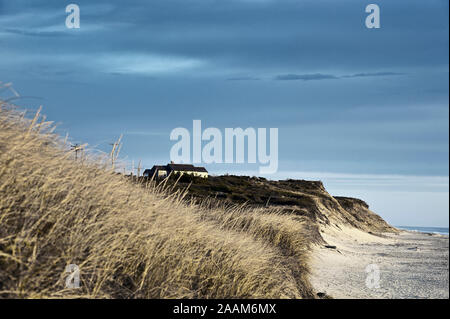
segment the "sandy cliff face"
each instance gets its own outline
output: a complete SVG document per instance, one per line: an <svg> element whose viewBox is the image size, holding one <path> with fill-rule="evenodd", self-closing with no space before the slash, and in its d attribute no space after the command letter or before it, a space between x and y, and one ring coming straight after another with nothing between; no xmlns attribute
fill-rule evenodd
<svg viewBox="0 0 450 319"><path fill-rule="evenodd" d="M296 191L293 192L293 195L307 196L312 200L313 204L308 207L297 206L304 211L309 210L309 214L321 225L333 225L339 227L339 225L349 225L367 232L379 233L384 232L395 232L396 230L381 218L381 217L370 210L368 204L359 199L347 197L334 197L328 193L320 181L291 181L287 183L281 181L273 183L280 183L280 187L285 187L289 188L289 184L296 184ZM293 209L297 209L296 205L294 205Z"/></svg>
<svg viewBox="0 0 450 319"><path fill-rule="evenodd" d="M354 226L363 230L370 232L397 232L398 230L390 225L385 221L378 215L369 209L369 206L363 201L359 199L346 197L334 197L339 203L342 208L352 216L353 220ZM349 219L350 224L352 220L352 219Z"/></svg>

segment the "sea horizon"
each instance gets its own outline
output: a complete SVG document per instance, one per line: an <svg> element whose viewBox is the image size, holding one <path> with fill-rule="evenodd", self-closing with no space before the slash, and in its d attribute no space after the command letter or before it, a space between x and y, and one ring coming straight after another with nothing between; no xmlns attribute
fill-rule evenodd
<svg viewBox="0 0 450 319"><path fill-rule="evenodd" d="M395 226L395 227L403 230L414 231L425 233L434 233L444 235L449 235L449 228L447 227L433 227L413 226Z"/></svg>

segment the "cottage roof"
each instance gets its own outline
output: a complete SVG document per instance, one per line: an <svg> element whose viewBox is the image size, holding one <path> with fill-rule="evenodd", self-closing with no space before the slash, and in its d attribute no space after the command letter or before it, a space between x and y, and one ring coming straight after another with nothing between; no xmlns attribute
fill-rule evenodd
<svg viewBox="0 0 450 319"><path fill-rule="evenodd" d="M175 164L171 163L166 166L171 170L176 171L185 171L202 172L206 172L207 174L207 170L203 167L196 167L191 164Z"/></svg>

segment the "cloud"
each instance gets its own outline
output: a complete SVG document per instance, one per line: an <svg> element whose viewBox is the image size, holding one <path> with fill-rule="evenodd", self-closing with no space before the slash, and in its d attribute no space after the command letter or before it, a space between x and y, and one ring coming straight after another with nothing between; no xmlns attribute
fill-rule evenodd
<svg viewBox="0 0 450 319"><path fill-rule="evenodd" d="M33 31L29 30L15 29L10 28L8 29L4 29L3 32L11 34L27 36L46 37L61 37L66 36L69 34L67 32L59 31Z"/></svg>
<svg viewBox="0 0 450 319"><path fill-rule="evenodd" d="M275 80L290 81L303 80L301 81L322 80L327 80L334 79L332 80L347 78L371 77L394 76L398 76L403 75L406 73L388 72L370 72L368 73L358 73L350 75L337 76L337 75L317 73L311 74L291 74L279 75L275 77Z"/></svg>
<svg viewBox="0 0 450 319"><path fill-rule="evenodd" d="M349 78L366 77L370 77L389 76L396 76L405 75L405 73L389 72L377 72L373 73L359 73L351 75L345 75L341 77L344 78Z"/></svg>
<svg viewBox="0 0 450 319"><path fill-rule="evenodd" d="M204 65L204 62L196 59L173 56L163 56L155 54L110 54L98 59L97 62L104 71L115 74L138 74L145 75L177 72L185 70L197 68Z"/></svg>
<svg viewBox="0 0 450 319"><path fill-rule="evenodd" d="M144 75L146 76L191 71L207 65L205 61L179 56L165 56L154 53L132 53L120 51L116 52L93 54L80 53L68 54L55 54L50 52L44 55L34 52L29 52L16 57L11 53L6 53L3 59L9 62L7 63L0 60L0 66L5 65L11 67L19 67L26 70L27 74L54 75L62 75L91 72L93 71L113 75Z"/></svg>
<svg viewBox="0 0 450 319"><path fill-rule="evenodd" d="M260 78L248 76L244 76L240 77L236 77L228 78L227 81L251 81L260 80Z"/></svg>
<svg viewBox="0 0 450 319"><path fill-rule="evenodd" d="M307 81L314 80L338 79L339 78L333 75L327 74L315 73L317 74L290 74L280 75L276 76L276 80L288 81L299 80Z"/></svg>
<svg viewBox="0 0 450 319"><path fill-rule="evenodd" d="M16 52L36 50L37 43L33 41L26 43L22 36L40 37L39 49L57 52L61 55L89 51L93 54L106 54L126 48L128 52L143 54L148 52L171 56L180 56L195 60L206 60L210 62L206 73L227 77L230 69L237 70L236 74L256 74L267 77L281 73L279 80L300 80L304 81L331 79L337 75L307 76L316 72L332 72L338 66L347 78L377 76L377 70L406 70L410 68L447 67L448 50L442 48L441 39L448 35L448 29L440 25L448 20L448 13L434 4L411 6L409 14L404 14L405 4L415 0L402 0L384 3L386 15L396 15L395 20L400 29L390 28L383 29L383 36L375 36L364 28L358 28L362 9L346 1L334 7L332 16L326 14L330 1L286 1L244 0L226 1L218 5L208 5L196 0L196 5L188 6L181 0L166 1L154 0L151 6L141 1L131 0L125 6L118 1L99 0L95 6L86 0L78 1L81 11L81 29L68 32L64 30L45 30L46 27L55 26L65 29L64 22L67 15L59 1L55 0L40 5L20 0L4 2L4 10L0 16L0 31L8 29L9 36L8 51ZM302 70L300 76L283 75L284 70ZM419 25L413 23L420 14L426 21ZM385 16L386 21L393 21L392 17ZM333 58L328 54L332 48ZM403 35L399 39L398 31ZM81 35L75 38L71 34ZM356 73L361 70L367 73Z"/></svg>

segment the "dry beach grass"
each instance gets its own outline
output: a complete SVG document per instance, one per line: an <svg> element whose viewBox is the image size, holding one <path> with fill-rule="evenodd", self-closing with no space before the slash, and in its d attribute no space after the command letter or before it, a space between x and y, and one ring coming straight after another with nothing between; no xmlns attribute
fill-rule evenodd
<svg viewBox="0 0 450 319"><path fill-rule="evenodd" d="M0 116L0 297L7 298L208 298L291 298L314 297L307 278L308 244L303 221L298 218L282 216L275 210L260 210L238 206L225 206L214 208L182 201L182 192L170 193L149 183L146 187L134 184L107 166L109 161L87 156L75 162L74 156L65 143L52 132L52 124L47 122L38 114L32 119L28 119L6 103L2 101ZM65 289L66 267L71 263L80 267L81 287L77 289Z"/></svg>

